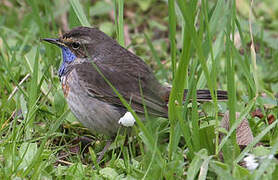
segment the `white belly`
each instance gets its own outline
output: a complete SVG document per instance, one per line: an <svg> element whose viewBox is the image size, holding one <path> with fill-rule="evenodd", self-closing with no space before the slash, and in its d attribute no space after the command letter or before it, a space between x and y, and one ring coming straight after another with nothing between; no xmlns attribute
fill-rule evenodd
<svg viewBox="0 0 278 180"><path fill-rule="evenodd" d="M67 77L62 77L61 80L62 85L65 97L72 112L83 125L88 128L93 132L97 132L103 134L109 135L113 135L117 133L119 126L118 121L123 115L116 107L90 96L87 91L83 87L78 80L75 70L74 70L68 74Z"/></svg>

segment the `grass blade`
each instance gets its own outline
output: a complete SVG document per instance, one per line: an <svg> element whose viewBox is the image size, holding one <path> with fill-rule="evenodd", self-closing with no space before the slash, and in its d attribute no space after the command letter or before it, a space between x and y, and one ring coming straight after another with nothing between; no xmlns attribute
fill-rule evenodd
<svg viewBox="0 0 278 180"><path fill-rule="evenodd" d="M90 27L90 24L86 17L86 16L80 3L79 0L70 0L70 3L73 8L75 13L79 20L82 26L85 26Z"/></svg>
<svg viewBox="0 0 278 180"><path fill-rule="evenodd" d="M175 0L168 0L168 4L169 18L169 31L170 47L171 59L172 69L172 73L173 79L175 78L176 66L176 33L176 23L175 6Z"/></svg>
<svg viewBox="0 0 278 180"><path fill-rule="evenodd" d="M277 125L278 121L277 119L276 121L275 121L270 125L266 128L253 139L253 141L249 144L247 146L239 155L235 160L235 163L238 163L246 154L248 152L254 147L254 145L258 143L267 133Z"/></svg>

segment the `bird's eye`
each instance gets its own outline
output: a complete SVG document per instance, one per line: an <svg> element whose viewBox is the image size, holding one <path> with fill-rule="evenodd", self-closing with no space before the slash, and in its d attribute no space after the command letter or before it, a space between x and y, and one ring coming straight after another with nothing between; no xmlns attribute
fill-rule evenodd
<svg viewBox="0 0 278 180"><path fill-rule="evenodd" d="M76 50L77 49L80 47L80 43L78 42L73 42L72 44L72 48Z"/></svg>

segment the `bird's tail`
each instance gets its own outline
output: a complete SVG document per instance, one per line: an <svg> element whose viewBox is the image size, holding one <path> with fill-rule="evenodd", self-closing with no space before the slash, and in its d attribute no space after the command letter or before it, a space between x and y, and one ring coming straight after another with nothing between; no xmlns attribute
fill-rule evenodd
<svg viewBox="0 0 278 180"><path fill-rule="evenodd" d="M197 90L197 101L207 101L212 100L212 98L211 94L209 90ZM227 100L228 98L227 91L219 90L216 91L217 99L218 100ZM185 99L188 92L188 90L185 90L184 93L184 97Z"/></svg>

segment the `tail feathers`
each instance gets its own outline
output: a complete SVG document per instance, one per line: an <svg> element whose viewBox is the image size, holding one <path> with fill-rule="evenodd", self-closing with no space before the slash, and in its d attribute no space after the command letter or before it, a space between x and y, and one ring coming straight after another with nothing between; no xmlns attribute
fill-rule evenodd
<svg viewBox="0 0 278 180"><path fill-rule="evenodd" d="M211 94L209 90L197 90L197 101L207 101L212 100L212 98ZM216 91L217 96L217 100L227 100L228 98L227 91L219 90ZM185 99L188 92L188 90L185 90L184 93L184 97Z"/></svg>

